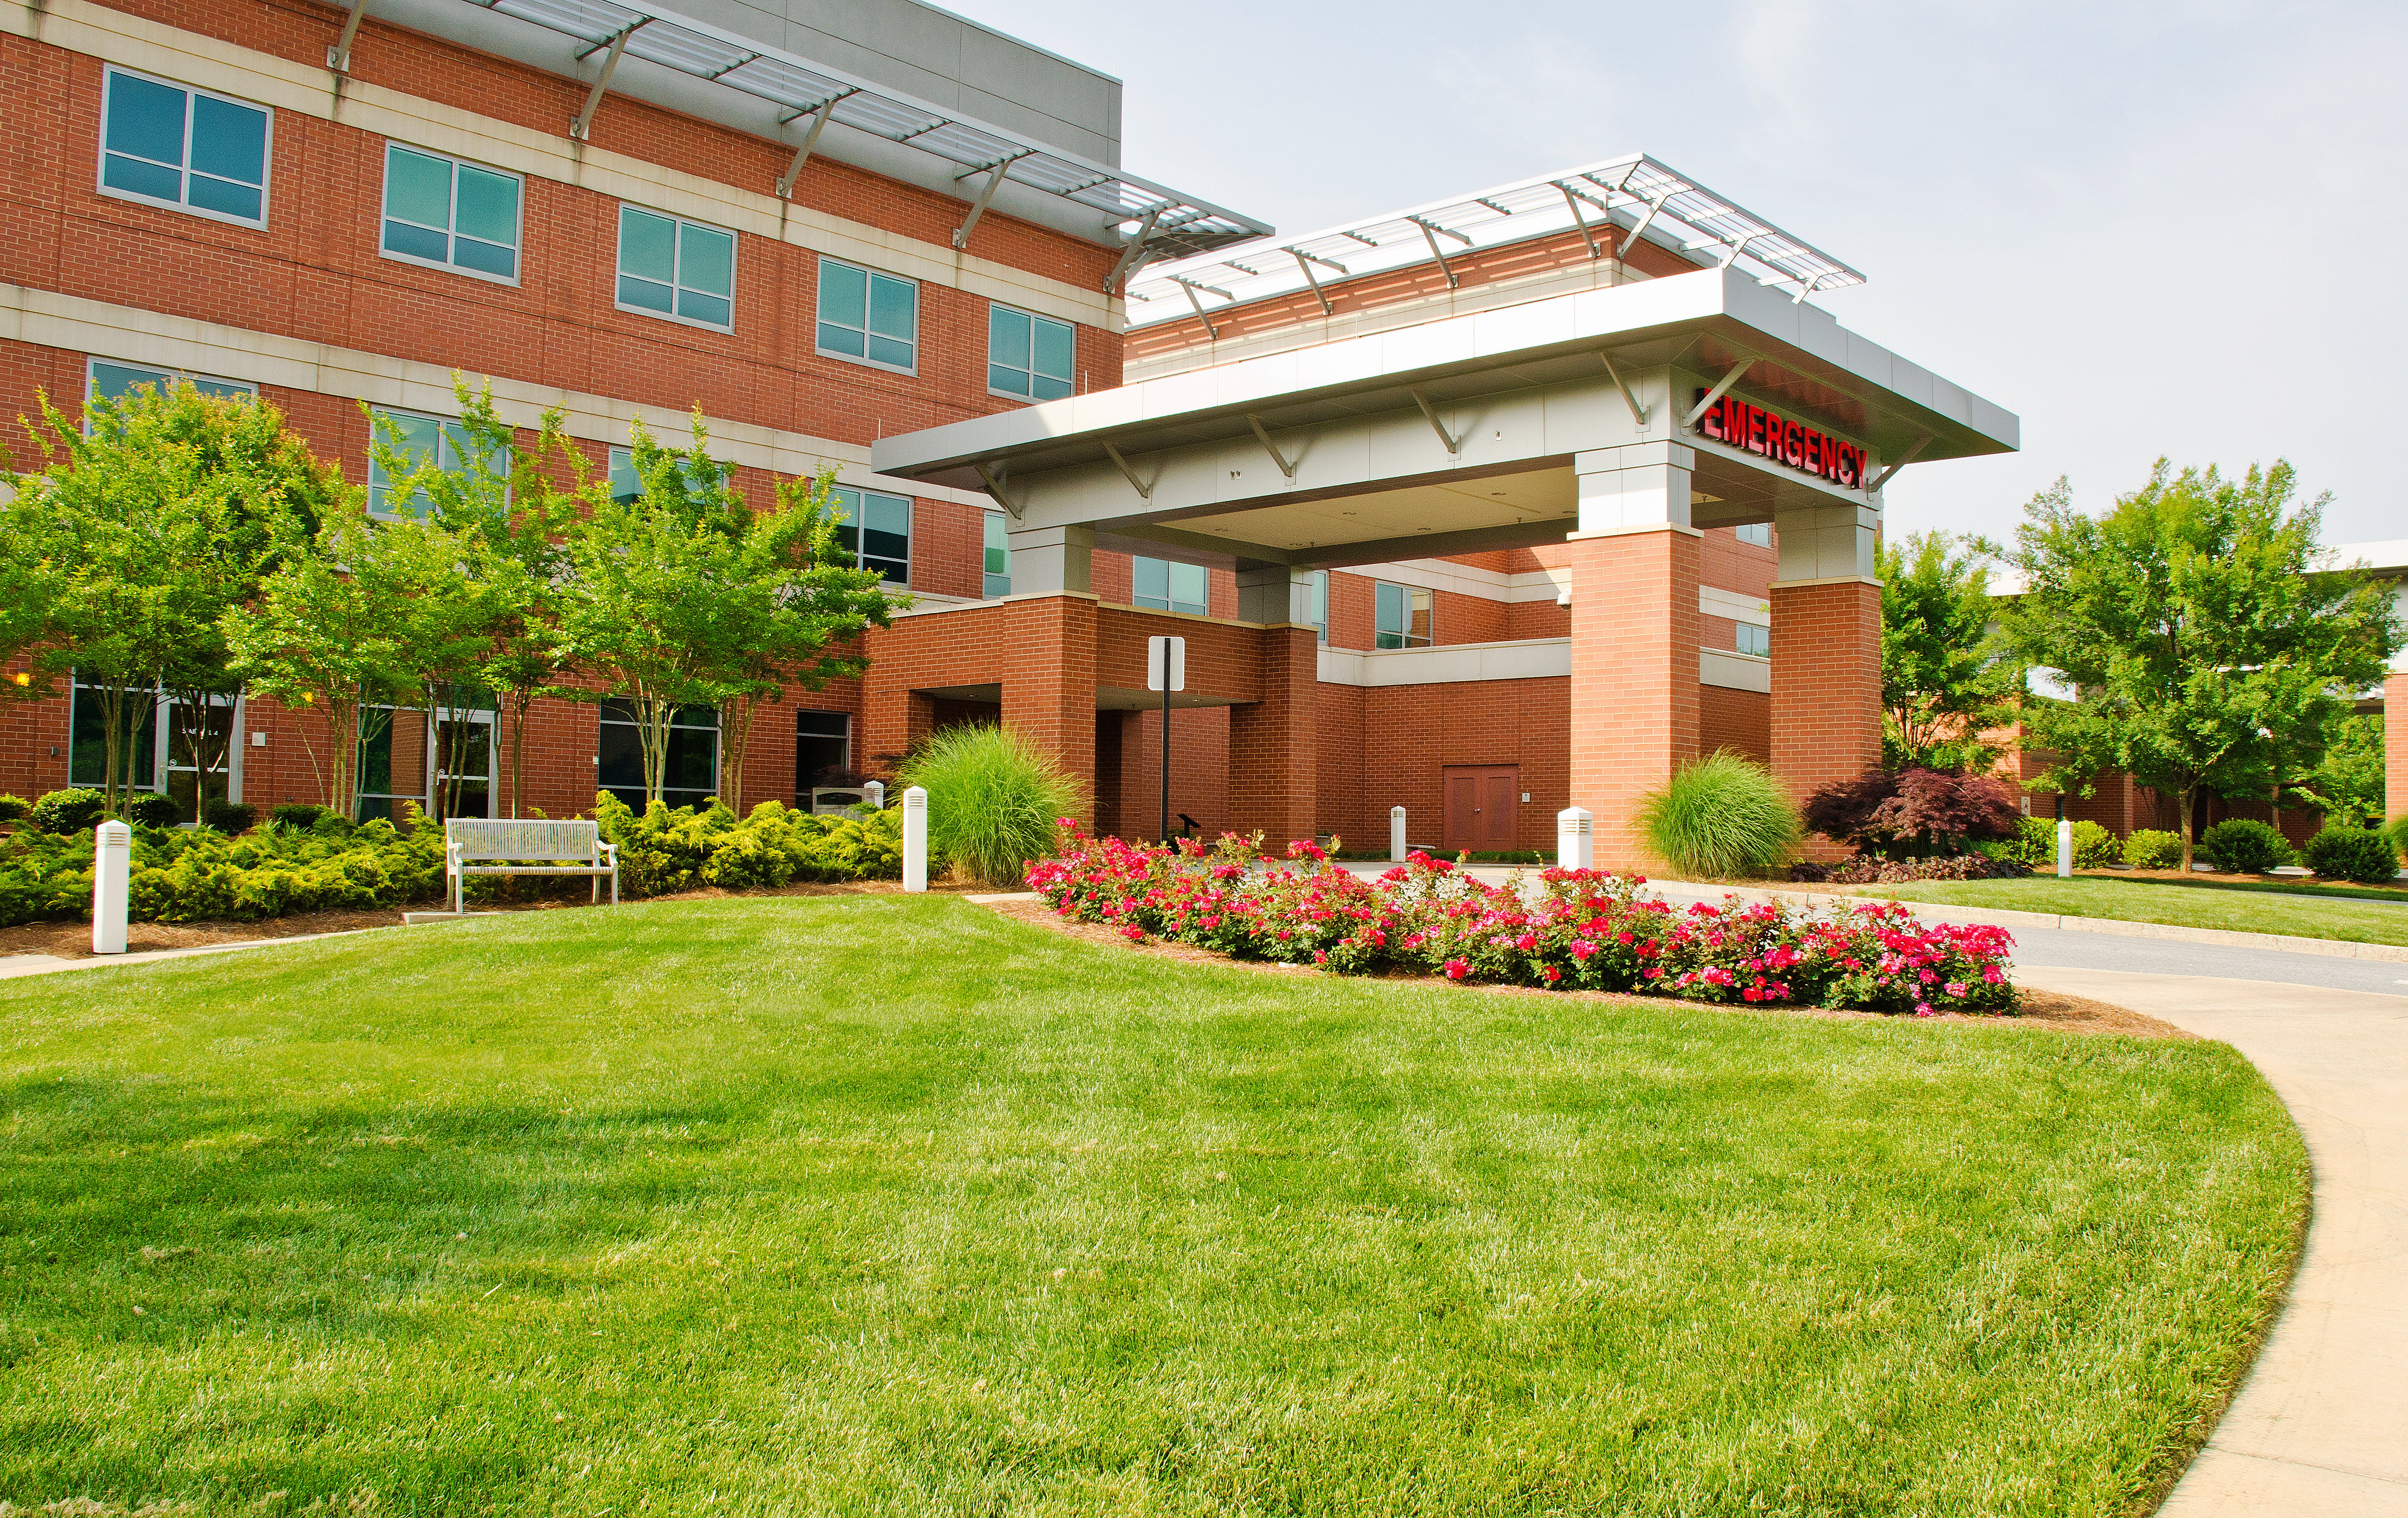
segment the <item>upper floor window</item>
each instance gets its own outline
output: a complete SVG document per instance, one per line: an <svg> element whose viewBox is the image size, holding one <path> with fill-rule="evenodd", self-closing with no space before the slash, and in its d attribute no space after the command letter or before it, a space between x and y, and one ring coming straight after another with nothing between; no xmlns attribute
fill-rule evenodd
<svg viewBox="0 0 2408 1518"><path fill-rule="evenodd" d="M1009 535L1003 514L998 512L984 513L982 597L991 599L1010 595Z"/></svg>
<svg viewBox="0 0 2408 1518"><path fill-rule="evenodd" d="M461 422L380 408L370 410L372 439L386 442L409 466L422 466L430 462L447 474L465 474L474 451L472 441ZM415 494L395 498L394 491L400 481L388 476L372 447L369 460L367 503L370 516L387 519L423 510L425 502Z"/></svg>
<svg viewBox="0 0 2408 1518"><path fill-rule="evenodd" d="M121 399L134 393L137 387L148 385L163 396L176 383L189 383L201 394L222 398L256 398L258 387L252 382L225 380L93 358L88 363L89 394L97 398Z"/></svg>
<svg viewBox="0 0 2408 1518"><path fill-rule="evenodd" d="M837 534L839 545L855 555L859 567L880 570L888 582L909 585L911 517L911 500L906 497L838 486L831 494L838 522Z"/></svg>
<svg viewBox="0 0 2408 1518"><path fill-rule="evenodd" d="M1770 523L1756 523L1738 526L1735 530L1735 536L1739 541L1760 547L1770 548L1772 543Z"/></svg>
<svg viewBox="0 0 2408 1518"><path fill-rule="evenodd" d="M1075 352L1075 330L1070 324L996 305L990 310L989 389L993 393L1031 400L1061 398L1071 394Z"/></svg>
<svg viewBox="0 0 2408 1518"><path fill-rule="evenodd" d="M1132 558L1132 604L1138 607L1197 614L1209 613L1209 573L1204 566L1141 556Z"/></svg>
<svg viewBox="0 0 2408 1518"><path fill-rule="evenodd" d="M387 150L381 248L387 256L514 283L518 276L523 182L519 177L390 142Z"/></svg>
<svg viewBox="0 0 2408 1518"><path fill-rule="evenodd" d="M734 233L623 205L620 221L616 303L620 308L641 311L725 330L732 329L733 267L737 245Z"/></svg>
<svg viewBox="0 0 2408 1518"><path fill-rule="evenodd" d="M1746 623L1736 623L1735 644L1736 652L1759 657L1770 657L1770 630L1768 626Z"/></svg>
<svg viewBox="0 0 2408 1518"><path fill-rule="evenodd" d="M917 284L824 257L819 265L817 351L823 354L851 358L905 372L916 372Z"/></svg>
<svg viewBox="0 0 2408 1518"><path fill-rule="evenodd" d="M642 495L643 484L634 464L632 449L613 446L608 451L608 480L610 497L613 501L624 503Z"/></svg>
<svg viewBox="0 0 2408 1518"><path fill-rule="evenodd" d="M1433 640L1433 591L1379 581L1375 585L1375 649L1394 649L1432 646Z"/></svg>
<svg viewBox="0 0 2408 1518"><path fill-rule="evenodd" d="M111 68L106 73L100 184L102 193L174 208L203 216L251 226L264 226L270 113L263 107Z"/></svg>
<svg viewBox="0 0 2408 1518"><path fill-rule="evenodd" d="M1315 571L1312 580L1311 601L1311 620L1317 632L1317 643L1326 645L1329 642L1328 612L1329 571Z"/></svg>

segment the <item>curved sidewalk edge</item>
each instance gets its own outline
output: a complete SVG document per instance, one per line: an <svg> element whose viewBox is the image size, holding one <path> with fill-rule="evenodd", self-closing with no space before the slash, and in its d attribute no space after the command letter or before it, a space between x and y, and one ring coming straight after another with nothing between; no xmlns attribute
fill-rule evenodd
<svg viewBox="0 0 2408 1518"><path fill-rule="evenodd" d="M2408 947L2034 912L1926 902L1901 901L1919 917L1943 918L1952 923L2069 931L2408 964ZM1727 894L1745 899L1821 908L1891 899L1878 895L1709 885L1650 879L1649 889L1710 898Z"/></svg>
<svg viewBox="0 0 2408 1518"><path fill-rule="evenodd" d="M2303 1134L2313 1168L2313 1215L2301 1260L2284 1308L2253 1368L2214 1433L2159 1511L2159 1518L2239 1518L2243 1515L2351 1514L2353 1518L2408 1518L2408 997L2235 980L2022 966L2015 978L2022 984L2114 1003L2235 1046L2268 1078Z"/></svg>
<svg viewBox="0 0 2408 1518"><path fill-rule="evenodd" d="M44 954L22 954L0 956L0 981L37 975L102 968L223 953L289 944L304 943L386 929L374 927L319 934L298 935L118 954L71 958Z"/></svg>

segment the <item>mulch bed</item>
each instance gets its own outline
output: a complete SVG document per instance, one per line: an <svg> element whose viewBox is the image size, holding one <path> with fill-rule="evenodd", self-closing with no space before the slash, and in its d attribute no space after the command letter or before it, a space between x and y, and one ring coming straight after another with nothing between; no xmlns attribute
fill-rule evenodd
<svg viewBox="0 0 2408 1518"><path fill-rule="evenodd" d="M2198 1036L2156 1019L2108 1003L2028 988L2022 992L2023 1010L2011 1017L1952 1013L1907 1021L2018 1027L2074 1034L2103 1034L2146 1038L2190 1040ZM1112 927L1065 919L1036 898L990 898L982 903L1000 914L1057 931L1085 942L1195 964L1209 964L1275 974L1322 973L1306 967L1241 960L1194 946L1154 939L1134 943ZM1451 985L1471 994L1582 999L1661 1010L1669 1005L1706 1006L1615 993L1543 991L1536 988L1477 983L1464 984L1397 973L1374 979L1412 980L1418 983ZM1714 1010L1747 1015L1806 1016L1837 1020L1896 1021L1886 1013L1800 1008L1716 1006Z"/></svg>

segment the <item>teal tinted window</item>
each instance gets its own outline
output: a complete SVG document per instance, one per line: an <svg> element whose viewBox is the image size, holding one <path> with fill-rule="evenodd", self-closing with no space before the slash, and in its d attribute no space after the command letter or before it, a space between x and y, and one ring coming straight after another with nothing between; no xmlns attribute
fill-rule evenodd
<svg viewBox="0 0 2408 1518"><path fill-rule="evenodd" d="M1010 592L1009 535L1002 513L985 513L984 520L982 594L985 598L1007 596Z"/></svg>
<svg viewBox="0 0 2408 1518"><path fill-rule="evenodd" d="M1073 393L1072 374L1075 358L1075 330L1070 324L1002 307L993 307L990 315L989 390L1031 400L1061 398Z"/></svg>
<svg viewBox="0 0 2408 1518"><path fill-rule="evenodd" d="M269 114L265 108L111 69L106 77L101 178L104 190L255 226L264 222Z"/></svg>
<svg viewBox="0 0 2408 1518"><path fill-rule="evenodd" d="M395 144L388 144L381 248L387 254L504 279L517 279L523 184L519 178Z"/></svg>
<svg viewBox="0 0 2408 1518"><path fill-rule="evenodd" d="M122 695L120 707L121 737L118 773L118 785L136 790L156 790L160 787L156 693L147 687ZM108 784L108 695L78 680L71 685L69 785L101 788Z"/></svg>
<svg viewBox="0 0 2408 1518"><path fill-rule="evenodd" d="M448 474L466 474L474 452L472 441L458 422L416 414L378 408L371 411L371 423L376 438L385 442L413 468L430 463ZM396 498L393 493L400 480L388 476L372 449L368 475L368 508L371 515L388 517L423 511L424 502L414 494Z"/></svg>
<svg viewBox="0 0 2408 1518"><path fill-rule="evenodd" d="M147 385L163 395L176 383L190 383L203 394L223 398L256 398L256 386L247 382L211 379L94 359L89 363L89 378L92 394L98 398L120 399Z"/></svg>
<svg viewBox="0 0 2408 1518"><path fill-rule="evenodd" d="M911 503L908 497L838 486L832 495L838 525L837 534L839 544L854 555L860 567L879 570L889 583L909 585Z"/></svg>
<svg viewBox="0 0 2408 1518"><path fill-rule="evenodd" d="M820 263L817 334L817 351L909 371L916 368L917 284L824 258Z"/></svg>
<svg viewBox="0 0 2408 1518"><path fill-rule="evenodd" d="M1138 607L1205 615L1209 610L1209 573L1203 566L1141 556L1132 558L1132 604Z"/></svg>
<svg viewBox="0 0 2408 1518"><path fill-rule="evenodd" d="M732 327L734 234L630 207L622 207L617 301L623 306L723 328Z"/></svg>
<svg viewBox="0 0 2408 1518"><path fill-rule="evenodd" d="M1735 645L1738 652L1762 657L1770 657L1770 629L1766 626L1742 623L1736 625Z"/></svg>
<svg viewBox="0 0 2408 1518"><path fill-rule="evenodd" d="M1433 594L1430 590L1380 582L1375 585L1375 649L1391 649L1430 646L1433 640L1432 628Z"/></svg>
<svg viewBox="0 0 2408 1518"><path fill-rule="evenodd" d="M1318 643L1326 644L1329 641L1328 622L1328 571L1316 571L1312 576L1311 597L1312 623L1316 628Z"/></svg>

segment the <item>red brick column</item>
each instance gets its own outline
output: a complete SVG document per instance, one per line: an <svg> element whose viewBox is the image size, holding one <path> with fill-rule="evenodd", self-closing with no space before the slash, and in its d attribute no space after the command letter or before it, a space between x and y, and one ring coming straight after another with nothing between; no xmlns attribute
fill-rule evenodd
<svg viewBox="0 0 2408 1518"><path fill-rule="evenodd" d="M1798 802L1831 780L1852 777L1881 764L1882 753L1880 589L1874 582L1851 580L1771 586L1771 767ZM1809 839L1809 856L1820 860L1845 858L1847 849L1817 837Z"/></svg>
<svg viewBox="0 0 2408 1518"><path fill-rule="evenodd" d="M2385 685L2385 712L2386 784L2386 817L2393 820L2408 812L2408 671L2389 674Z"/></svg>
<svg viewBox="0 0 2408 1518"><path fill-rule="evenodd" d="M1098 712L1096 761L1096 826L1098 831L1129 839L1152 839L1156 824L1156 809L1144 804L1142 778L1146 771L1146 724L1159 719L1140 710L1117 709Z"/></svg>
<svg viewBox="0 0 2408 1518"><path fill-rule="evenodd" d="M1312 627L1273 624L1260 631L1262 700L1230 709L1228 776L1229 828L1240 834L1261 829L1266 848L1278 850L1293 839L1310 838L1317 831L1316 635Z"/></svg>
<svg viewBox="0 0 2408 1518"><path fill-rule="evenodd" d="M1020 733L1079 781L1085 795L1073 816L1082 827L1093 829L1095 818L1096 703L1096 608L1091 595L1061 595L1014 603L1008 633L1011 646L1002 682L1001 717L1005 726Z"/></svg>
<svg viewBox="0 0 2408 1518"><path fill-rule="evenodd" d="M1595 814L1597 864L1601 867L1661 868L1638 832L1633 816L1641 795L1664 784L1679 766L1697 756L1700 724L1698 591L1699 533L1672 525L1651 530L1570 537L1559 562L1571 572L1570 803Z"/></svg>

